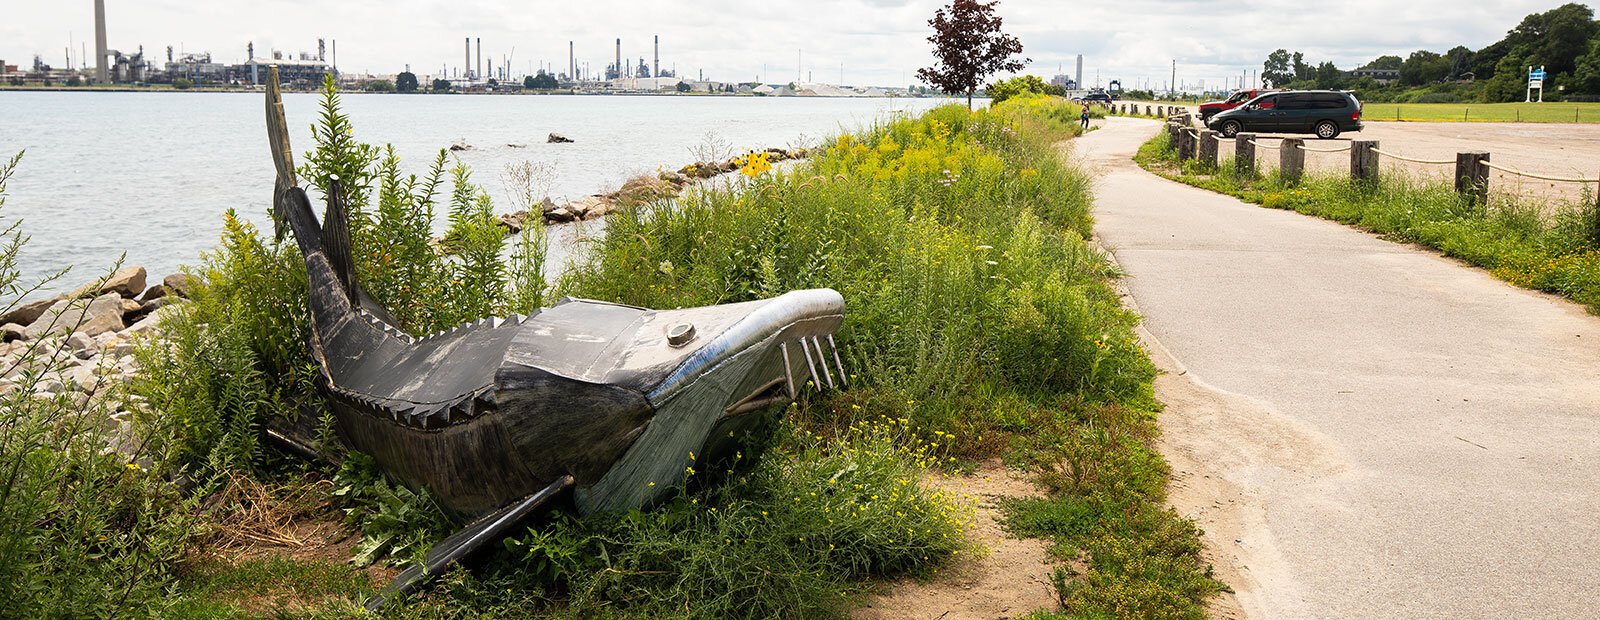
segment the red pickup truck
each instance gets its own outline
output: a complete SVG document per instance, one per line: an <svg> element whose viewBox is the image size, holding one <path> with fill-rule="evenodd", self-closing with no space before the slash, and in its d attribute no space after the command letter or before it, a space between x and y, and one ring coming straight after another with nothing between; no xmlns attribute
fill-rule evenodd
<svg viewBox="0 0 1600 620"><path fill-rule="evenodd" d="M1258 89L1244 89L1236 91L1226 100L1207 102L1200 105L1199 111L1202 122L1221 112L1235 108L1263 94L1278 92L1283 89L1262 88Z"/></svg>

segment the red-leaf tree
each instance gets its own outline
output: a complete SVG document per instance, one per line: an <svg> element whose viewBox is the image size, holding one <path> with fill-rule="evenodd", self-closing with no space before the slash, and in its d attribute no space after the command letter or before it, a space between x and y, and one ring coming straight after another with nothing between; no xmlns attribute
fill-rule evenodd
<svg viewBox="0 0 1600 620"><path fill-rule="evenodd" d="M936 32L926 39L934 45L937 64L933 67L919 69L916 75L919 79L948 93L966 93L969 110L975 92L988 76L1002 71L1013 72L1021 70L1029 60L1012 58L1023 51L1019 39L1001 32L1002 18L994 13L998 0L985 3L974 0L954 0L950 6L939 9L929 23Z"/></svg>

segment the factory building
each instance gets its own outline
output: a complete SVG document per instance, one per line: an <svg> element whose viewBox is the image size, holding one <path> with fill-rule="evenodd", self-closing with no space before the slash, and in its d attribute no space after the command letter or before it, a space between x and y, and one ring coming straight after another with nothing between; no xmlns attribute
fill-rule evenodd
<svg viewBox="0 0 1600 620"><path fill-rule="evenodd" d="M166 76L168 80L184 78L198 84L225 82L228 78L227 66L213 61L210 53L186 53L166 63L165 68Z"/></svg>

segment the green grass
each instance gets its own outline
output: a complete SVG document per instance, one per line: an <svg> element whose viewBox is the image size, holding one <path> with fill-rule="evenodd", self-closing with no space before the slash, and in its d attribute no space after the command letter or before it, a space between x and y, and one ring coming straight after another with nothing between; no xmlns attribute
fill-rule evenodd
<svg viewBox="0 0 1600 620"><path fill-rule="evenodd" d="M569 294L662 309L752 300L802 288L831 287L843 292L849 310L839 336L853 384L849 391L804 395L770 431L751 436L732 462L707 463L688 453L675 498L651 510L542 520L388 612L398 617L840 617L885 578L933 575L970 548L961 533L971 513L920 483L931 473L998 456L1036 476L1049 498L1008 504L1006 521L1016 534L1050 538L1057 558L1088 567L1082 575L1058 570L1057 589L1069 613L1079 617L1200 617L1206 598L1220 589L1201 560L1195 526L1164 506L1167 467L1152 446L1156 434L1153 368L1132 331L1137 322L1108 283L1119 274L1090 243L1090 177L1057 156L1055 142L1079 134L1075 107L1058 99L1020 99L975 112L951 105L830 140L812 159L788 171L747 170L745 182L703 186L675 200L616 214L589 261L548 289L540 274L498 264L502 241L486 234L491 206L462 169L449 176L437 162L420 177L403 176L395 158L360 142L330 93L303 178L317 181L337 173L350 193L360 281L415 330ZM211 480L230 476L282 477L284 465L259 439L261 424L307 390L303 278L295 249L229 217L223 245L205 260L209 283L171 324L172 344L141 349L153 379L134 386L146 397L139 413L163 470ZM340 564L278 560L220 563L164 559L133 606L176 618L252 615L347 616L372 589L360 571ZM445 527L424 493L403 493L354 458L336 479L336 495L364 536L360 551L411 558ZM434 253L425 226L436 204L451 211L450 257ZM169 603L147 595L154 590L174 594Z"/></svg>
<svg viewBox="0 0 1600 620"><path fill-rule="evenodd" d="M1363 105L1363 119L1369 121L1496 122L1575 123L1600 123L1600 103L1406 103L1369 103Z"/></svg>
<svg viewBox="0 0 1600 620"><path fill-rule="evenodd" d="M1148 170L1188 184L1239 197L1248 202L1330 219L1384 235L1394 241L1420 244L1489 270L1494 276L1518 286L1566 296L1600 314L1600 212L1591 196L1577 202L1548 204L1506 196L1493 196L1488 204L1477 204L1457 194L1449 183L1389 174L1375 184L1357 183L1341 175L1311 175L1295 186L1284 183L1273 174L1246 177L1235 174L1231 160L1222 162L1214 175L1197 169L1192 161L1178 167L1176 154L1164 132L1143 145L1135 159Z"/></svg>
<svg viewBox="0 0 1600 620"><path fill-rule="evenodd" d="M761 176L745 189L701 191L646 212L616 216L593 264L569 274L564 290L656 308L742 301L797 288L828 286L843 292L849 309L840 333L856 383L848 393L805 403L790 416L808 432L833 437L876 419L901 419L960 461L1003 455L1013 465L1033 472L1052 494L1046 504L1018 503L1009 510L1018 533L1055 539L1059 557L1085 561L1092 569L1083 576L1061 575L1060 594L1072 612L1123 617L1198 617L1206 597L1223 587L1207 577L1192 524L1163 507L1166 466L1149 445L1155 433L1152 368L1131 331L1138 318L1122 309L1108 282L1117 272L1086 240L1090 232L1088 176L1058 159L1052 143L1076 133L1076 108L1061 100L1026 98L974 113L952 106L838 139L791 174ZM1095 511L1077 521L1029 519L1056 504L1092 506ZM1153 552L1150 562L1129 558Z"/></svg>
<svg viewBox="0 0 1600 620"><path fill-rule="evenodd" d="M207 559L194 562L183 572L182 587L165 600L152 603L150 609L140 615L172 619L255 618L267 616L359 616L365 599L377 590L367 573L347 563L276 558L263 558L231 562L218 559Z"/></svg>

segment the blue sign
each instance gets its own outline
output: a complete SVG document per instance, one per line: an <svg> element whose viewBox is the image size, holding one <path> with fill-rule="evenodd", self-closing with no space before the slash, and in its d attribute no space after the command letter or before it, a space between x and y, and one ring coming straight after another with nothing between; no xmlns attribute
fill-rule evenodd
<svg viewBox="0 0 1600 620"><path fill-rule="evenodd" d="M1541 69L1530 71L1529 76L1529 80L1543 80L1546 76L1546 71Z"/></svg>

